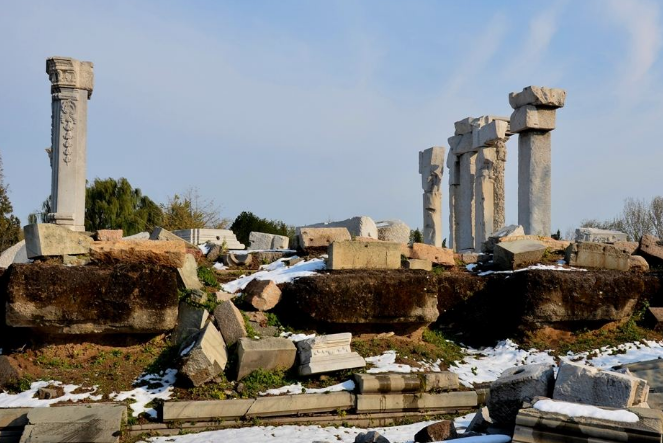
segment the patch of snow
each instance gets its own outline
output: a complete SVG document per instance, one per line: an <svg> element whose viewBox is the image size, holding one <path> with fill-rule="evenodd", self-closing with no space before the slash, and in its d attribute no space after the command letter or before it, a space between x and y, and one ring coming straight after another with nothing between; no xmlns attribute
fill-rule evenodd
<svg viewBox="0 0 663 443"><path fill-rule="evenodd" d="M466 348L464 350L467 355L463 360L455 362L456 366L450 366L449 370L457 374L461 383L467 387L472 387L474 383L490 382L496 380L505 369L521 365L542 363L555 364L554 358L547 353L532 349L528 351L519 348L517 344L512 341L507 339L498 343L495 347L489 347L480 349Z"/></svg>
<svg viewBox="0 0 663 443"><path fill-rule="evenodd" d="M163 374L143 374L132 383L135 385L142 384L131 391L123 391L119 393L111 393L108 397L115 401L123 401L127 399L133 399L135 402L130 405L133 412L133 416L136 417L141 413L145 412L152 417L156 417L156 410L153 408L148 408L147 404L156 399L161 399L165 400L170 399L173 392L173 386L176 379L177 369L167 369ZM148 387L150 386L160 385L155 387Z"/></svg>
<svg viewBox="0 0 663 443"><path fill-rule="evenodd" d="M462 443L508 443L512 441L512 438L506 435L482 435L480 436L466 437L462 438Z"/></svg>
<svg viewBox="0 0 663 443"><path fill-rule="evenodd" d="M302 341L303 340L313 338L317 335L315 333L311 334L295 334L291 332L282 332L279 337L287 338L294 342Z"/></svg>
<svg viewBox="0 0 663 443"><path fill-rule="evenodd" d="M597 350L575 354L570 353L560 359L563 360L589 364L602 369L606 369L615 366L663 358L663 342L644 340L619 345L615 347L603 347Z"/></svg>
<svg viewBox="0 0 663 443"><path fill-rule="evenodd" d="M188 354L191 350L195 346L196 342L194 339L191 344L184 349L180 354L180 356L184 356Z"/></svg>
<svg viewBox="0 0 663 443"><path fill-rule="evenodd" d="M478 265L475 263L471 264L466 265L466 270L472 272Z"/></svg>
<svg viewBox="0 0 663 443"><path fill-rule="evenodd" d="M409 373L413 372L413 368L411 366L404 364L399 364L395 363L396 357L396 351L390 350L385 352L379 356L366 357L366 362L371 364L374 366L366 371L368 373L381 373L386 372Z"/></svg>
<svg viewBox="0 0 663 443"><path fill-rule="evenodd" d="M219 262L218 262L213 265L213 267L214 269L219 270L224 270L228 269L228 267Z"/></svg>
<svg viewBox="0 0 663 443"><path fill-rule="evenodd" d="M571 417L584 417L601 419L619 422L634 423L639 421L638 415L626 410L606 410L594 406L546 399L537 401L533 407L541 411L562 414Z"/></svg>
<svg viewBox="0 0 663 443"><path fill-rule="evenodd" d="M294 384L275 389L270 389L264 392L258 394L262 396L267 395L300 394L306 393L309 394L331 392L350 391L354 391L355 387L355 383L351 380L347 380L347 381L324 388L305 388L299 383Z"/></svg>
<svg viewBox="0 0 663 443"><path fill-rule="evenodd" d="M494 274L509 274L521 272L529 270L544 270L567 271L587 271L586 269L567 267L560 266L559 264L551 265L536 264L528 267L523 268L515 270L495 271L490 270L478 273L478 276L484 276Z"/></svg>
<svg viewBox="0 0 663 443"><path fill-rule="evenodd" d="M222 287L225 292L233 293L239 290L244 289L249 282L255 279L262 280L272 280L277 284L291 282L296 278L316 275L318 271L322 270L326 268L325 261L320 258L300 262L290 267L283 266L273 270L265 270L259 271L251 275L240 278L223 285Z"/></svg>
<svg viewBox="0 0 663 443"><path fill-rule="evenodd" d="M360 433L375 430L392 442L411 442L414 435L420 430L437 421L427 421L408 425L376 428L339 427L299 426L290 425L284 426L261 426L233 429L228 429L178 436L167 436L150 438L146 441L157 443L220 443L231 442L254 443L310 443L314 441L325 441L341 443L354 443L356 436ZM492 443L507 442L504 440L496 440Z"/></svg>
<svg viewBox="0 0 663 443"><path fill-rule="evenodd" d="M285 258L281 258L269 264L260 266L260 270L271 271L277 270L278 269L282 269L287 267L285 261L284 263Z"/></svg>
<svg viewBox="0 0 663 443"><path fill-rule="evenodd" d="M566 265L566 260L561 259L557 261L557 265Z"/></svg>
<svg viewBox="0 0 663 443"><path fill-rule="evenodd" d="M458 433L465 432L465 431L470 424L474 417L475 417L476 413L470 413L468 414L463 416L457 417L454 419L454 425Z"/></svg>
<svg viewBox="0 0 663 443"><path fill-rule="evenodd" d="M208 244L205 243L203 244L198 245L198 247L204 255L207 255L209 252L211 248Z"/></svg>
<svg viewBox="0 0 663 443"><path fill-rule="evenodd" d="M97 390L97 386L92 387L90 392L75 394L72 393L80 386L69 384L64 384L58 381L38 381L31 384L30 389L17 394L11 394L4 392L0 393L0 408L27 407L47 407L55 403L67 401L77 402L84 399L89 399L94 401L98 401L102 399L102 395L93 395ZM42 400L37 397L37 393L40 388L44 388L50 385L62 387L64 391L64 395L60 397L51 399L46 399Z"/></svg>
<svg viewBox="0 0 663 443"><path fill-rule="evenodd" d="M233 250L229 252L231 252L235 255L246 255L252 253L274 252L291 253L296 253L296 250L288 249L253 249L249 250Z"/></svg>

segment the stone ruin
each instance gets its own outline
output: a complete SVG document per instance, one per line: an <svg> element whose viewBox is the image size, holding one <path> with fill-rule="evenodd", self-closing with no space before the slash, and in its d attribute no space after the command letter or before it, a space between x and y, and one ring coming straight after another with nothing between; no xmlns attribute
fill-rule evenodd
<svg viewBox="0 0 663 443"><path fill-rule="evenodd" d="M510 93L509 101L514 110L510 118L486 115L478 118L468 117L455 123L455 134L448 139L450 148L446 163L449 170L449 245L456 251L481 251L482 245L492 234L505 226L505 198L504 175L507 156L506 142L514 134L518 134L518 223L523 226L526 235L550 236L551 220L551 181L551 140L550 133L555 127L555 109L565 106L565 90L531 86L518 93ZM424 230L429 223L430 204L424 199ZM422 153L420 153L420 174L422 171ZM436 217L438 227L440 215L438 210ZM426 244L431 240L425 237Z"/></svg>

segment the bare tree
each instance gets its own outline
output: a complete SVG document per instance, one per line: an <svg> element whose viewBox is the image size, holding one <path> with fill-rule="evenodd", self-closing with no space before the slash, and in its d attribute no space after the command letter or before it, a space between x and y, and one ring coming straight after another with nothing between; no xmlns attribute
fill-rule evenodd
<svg viewBox="0 0 663 443"><path fill-rule="evenodd" d="M657 236L659 239L663 239L663 196L655 196L650 203L650 215L652 219L652 224L653 234Z"/></svg>
<svg viewBox="0 0 663 443"><path fill-rule="evenodd" d="M621 218L623 222L623 228L622 232L625 232L631 241L638 241L644 235L653 233L653 227L652 218L650 212L650 205L643 199L629 198L625 200Z"/></svg>

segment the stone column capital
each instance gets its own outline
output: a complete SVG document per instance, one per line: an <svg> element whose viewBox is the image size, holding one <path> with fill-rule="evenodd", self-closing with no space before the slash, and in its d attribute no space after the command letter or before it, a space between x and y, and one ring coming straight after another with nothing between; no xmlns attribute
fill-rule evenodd
<svg viewBox="0 0 663 443"><path fill-rule="evenodd" d="M92 96L94 79L93 62L81 61L68 57L63 57L55 56L47 59L46 64L46 71L52 84L51 93L58 93L63 88L79 89L88 91L88 99Z"/></svg>

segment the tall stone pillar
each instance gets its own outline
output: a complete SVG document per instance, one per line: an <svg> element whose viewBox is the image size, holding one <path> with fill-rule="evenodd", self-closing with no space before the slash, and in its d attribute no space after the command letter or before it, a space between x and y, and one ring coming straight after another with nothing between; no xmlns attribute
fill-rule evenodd
<svg viewBox="0 0 663 443"><path fill-rule="evenodd" d="M526 235L551 236L551 132L555 127L556 109L564 106L566 94L565 90L533 86L528 86L519 93L510 93L509 102L514 111L511 116L510 125L511 132L519 134L518 149L518 223L523 226Z"/></svg>
<svg viewBox="0 0 663 443"><path fill-rule="evenodd" d="M47 215L50 221L76 231L84 231L86 174L87 101L91 96L93 88L93 63L83 62L67 57L50 57L46 63L46 71L51 82L52 106L52 143L49 153L52 170L51 193L51 213Z"/></svg>
<svg viewBox="0 0 663 443"><path fill-rule="evenodd" d="M442 242L441 209L441 184L443 173L445 154L445 147L433 147L419 152L419 172L422 176L423 200L423 237L424 243L436 246L441 248Z"/></svg>
<svg viewBox="0 0 663 443"><path fill-rule="evenodd" d="M458 167L454 182L456 183L454 207L454 220L456 229L454 233L454 249L457 251L474 249L474 226L475 222L474 193L475 169L476 151L472 146L472 131L477 120L471 116L455 123L455 135L449 138L450 152L457 157Z"/></svg>
<svg viewBox="0 0 663 443"><path fill-rule="evenodd" d="M508 138L509 123L507 118L486 116L479 119L481 125L473 131L473 146L478 149L476 164L475 199L475 249L480 250L483 243L494 232L504 226L505 218L504 174L506 158L506 142Z"/></svg>
<svg viewBox="0 0 663 443"><path fill-rule="evenodd" d="M449 233L447 247L450 248L455 249L456 238L458 231L457 214L459 197L460 173L460 166L459 157L454 154L450 148L447 158L447 166L449 169L449 194L448 198L449 202Z"/></svg>

